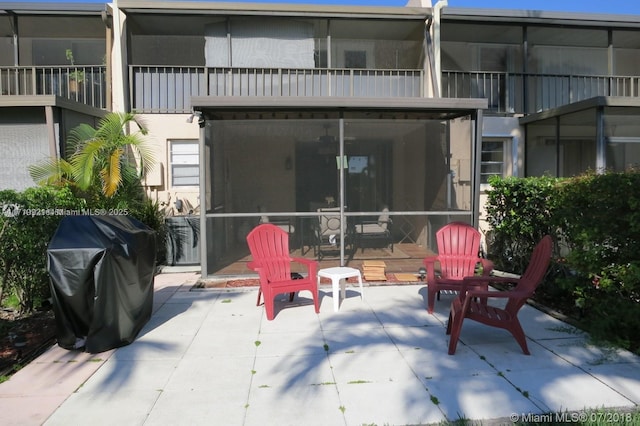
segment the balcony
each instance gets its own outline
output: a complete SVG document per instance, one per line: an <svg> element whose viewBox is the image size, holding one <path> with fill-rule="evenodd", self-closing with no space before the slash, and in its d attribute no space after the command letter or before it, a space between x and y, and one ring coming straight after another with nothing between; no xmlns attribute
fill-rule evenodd
<svg viewBox="0 0 640 426"><path fill-rule="evenodd" d="M101 109L106 109L106 66L40 66L0 67L0 96L20 96L53 95L72 100Z"/></svg>
<svg viewBox="0 0 640 426"><path fill-rule="evenodd" d="M148 113L186 113L191 111L190 98L196 96L288 97L292 96L315 97L333 96L340 97L422 97L424 92L424 74L423 70L373 69L311 69L200 67L162 66L130 66L129 73L131 92L131 108L137 112Z"/></svg>
<svg viewBox="0 0 640 426"><path fill-rule="evenodd" d="M591 98L601 96L640 97L640 76L607 76L583 75L537 74L489 72L442 71L442 96L450 98L488 98L489 112L498 113L534 113Z"/></svg>

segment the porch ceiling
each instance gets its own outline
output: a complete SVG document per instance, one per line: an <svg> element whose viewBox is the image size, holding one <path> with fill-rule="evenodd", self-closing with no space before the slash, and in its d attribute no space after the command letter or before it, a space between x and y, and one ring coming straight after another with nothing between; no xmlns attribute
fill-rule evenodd
<svg viewBox="0 0 640 426"><path fill-rule="evenodd" d="M26 95L24 96L0 96L0 108L33 107L58 107L67 110L71 110L96 117L103 117L107 112L107 111L78 102L53 95Z"/></svg>

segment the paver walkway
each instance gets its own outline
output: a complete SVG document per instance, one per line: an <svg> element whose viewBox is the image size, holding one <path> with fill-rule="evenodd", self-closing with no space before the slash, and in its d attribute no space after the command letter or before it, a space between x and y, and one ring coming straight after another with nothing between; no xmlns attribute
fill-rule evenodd
<svg viewBox="0 0 640 426"><path fill-rule="evenodd" d="M436 303L436 315L428 315L425 309L426 291L424 285L365 287L366 300L362 301L356 288L348 290L339 312L333 312L330 286L321 288L321 314L315 315L309 294L300 293L297 307L279 301L275 321L266 321L263 307L255 307L256 289L242 289L190 291L196 274L162 274L156 277L153 317L133 344L97 355L65 351L56 346L0 386L0 424L23 425L213 425L303 425L422 424L461 419L492 419L594 407L637 407L640 401L640 359L629 352L592 346L585 334L527 305L521 311L521 319L529 341L531 356L524 356L514 339L506 332L470 322L465 323L456 355L448 356L445 329L451 295Z"/></svg>

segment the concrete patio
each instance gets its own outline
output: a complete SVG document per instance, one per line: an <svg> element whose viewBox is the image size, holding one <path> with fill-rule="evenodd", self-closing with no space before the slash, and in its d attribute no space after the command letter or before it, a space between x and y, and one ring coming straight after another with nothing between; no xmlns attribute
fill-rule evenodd
<svg viewBox="0 0 640 426"><path fill-rule="evenodd" d="M527 414L603 407L636 408L640 402L640 358L626 351L592 345L584 333L527 305L520 312L532 356L525 356L509 333L470 322L465 323L455 356L447 355L446 323L451 295L444 295L431 316L425 310L426 289L424 284L364 287L364 301L356 288L350 287L338 313L333 311L330 287L321 287L321 313L315 315L309 294L302 292L293 304L278 302L275 321L266 321L263 307L256 307L256 288L191 290L199 275L194 273L162 274L156 277L153 317L131 345L96 355L70 351L55 346L0 385L0 423L15 425L212 425L300 425L425 424L462 419L483 420L482 424L508 423Z"/></svg>

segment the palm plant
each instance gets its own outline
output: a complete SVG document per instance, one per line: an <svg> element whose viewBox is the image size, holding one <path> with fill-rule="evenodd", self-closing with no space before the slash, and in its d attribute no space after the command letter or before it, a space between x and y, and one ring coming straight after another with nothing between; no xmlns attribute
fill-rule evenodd
<svg viewBox="0 0 640 426"><path fill-rule="evenodd" d="M136 184L148 173L153 166L153 157L152 152L141 136L147 134L147 130L135 117L134 113L109 113L103 118L96 129L86 124L82 124L72 129L68 139L69 143L77 148L70 158L74 179L81 190L86 190L95 185L100 187L102 194L108 197L112 197L122 185ZM139 129L135 132L124 132L134 122ZM131 152L140 164L139 173L137 168L135 159L130 156Z"/></svg>
<svg viewBox="0 0 640 426"><path fill-rule="evenodd" d="M153 154L142 136L147 134L147 130L132 113L110 113L101 119L96 129L87 124L81 124L70 131L67 141L70 151L68 161L63 159L48 160L29 168L32 177L38 184L72 184L85 192L95 190L110 199L122 188L130 188L137 185L153 166ZM137 132L127 131L133 122L138 128Z"/></svg>
<svg viewBox="0 0 640 426"><path fill-rule="evenodd" d="M57 186L75 186L71 164L67 161L61 158L52 158L50 157L37 164L31 165L28 168L31 178L40 185Z"/></svg>

